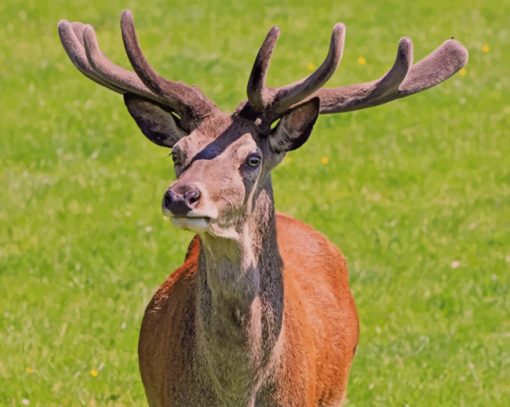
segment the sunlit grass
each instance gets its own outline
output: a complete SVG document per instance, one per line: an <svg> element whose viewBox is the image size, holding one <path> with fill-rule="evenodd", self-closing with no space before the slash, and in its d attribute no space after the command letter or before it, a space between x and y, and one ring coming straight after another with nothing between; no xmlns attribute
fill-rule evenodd
<svg viewBox="0 0 510 407"><path fill-rule="evenodd" d="M143 309L159 283L182 261L190 235L176 230L161 218L159 202L171 176L168 153L144 140L118 97L81 76L67 59L56 37L56 23L61 17L93 23L107 55L127 66L118 28L119 11L129 6L134 12L144 49L155 66L170 77L197 84L224 109L232 110L245 96L246 79L257 49L270 25L279 24L282 32L271 68L269 84L278 85L298 79L319 65L326 52L331 27L339 20L347 24L346 47L341 68L330 82L334 85L374 79L391 65L399 38L407 34L414 40L416 61L453 35L470 49L470 62L461 73L434 90L375 109L321 118L308 144L288 157L274 174L277 208L314 225L339 246L349 260L352 284L362 324L361 341L351 375L348 406L506 406L510 403L509 232L510 80L508 74L510 33L504 18L510 14L508 0L497 4L417 1L408 6L394 0L374 3L326 1L201 2L67 1L8 1L0 3L0 184L0 405L144 405L145 399L138 372L136 346Z"/></svg>

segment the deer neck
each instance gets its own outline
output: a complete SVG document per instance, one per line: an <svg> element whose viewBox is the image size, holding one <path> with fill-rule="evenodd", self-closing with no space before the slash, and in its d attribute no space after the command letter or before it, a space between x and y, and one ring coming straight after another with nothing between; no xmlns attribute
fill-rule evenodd
<svg viewBox="0 0 510 407"><path fill-rule="evenodd" d="M199 280L197 300L197 336L200 354L206 365L206 370L215 377L214 383L219 387L217 392L225 395L246 393L253 387L254 381L260 380L270 364L278 358L278 345L282 326L283 304L282 262L278 251L276 237L276 224L272 190L270 182L258 195L254 203L254 209L237 229L236 237L227 239L208 236L202 238L203 247L199 261Z"/></svg>

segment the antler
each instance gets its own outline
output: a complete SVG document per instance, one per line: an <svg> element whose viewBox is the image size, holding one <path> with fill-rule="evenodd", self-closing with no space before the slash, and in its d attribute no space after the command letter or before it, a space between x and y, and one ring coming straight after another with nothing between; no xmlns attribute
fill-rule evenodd
<svg viewBox="0 0 510 407"><path fill-rule="evenodd" d="M275 26L269 31L259 51L252 69L247 88L249 102L253 109L259 113L265 111L270 115L277 117L286 111L293 105L313 94L318 89L327 82L336 69L341 60L345 36L345 26L342 24L336 24L333 28L331 38L329 51L323 63L309 76L302 80L286 86L278 88L269 88L264 85L271 56L279 34L279 29Z"/></svg>
<svg viewBox="0 0 510 407"><path fill-rule="evenodd" d="M271 120L277 118L294 105L317 96L320 100L320 113L325 114L357 110L385 103L395 99L411 95L434 86L447 79L466 64L468 57L467 51L463 45L452 39L446 41L432 53L416 64L412 66L413 54L412 40L405 37L400 40L395 61L391 69L379 79L374 81L341 87L318 89L332 76L340 61L344 42L345 26L340 23L334 26L328 55L322 65L313 73L303 80L281 88L265 88L265 80L272 52L280 31L274 26L268 33L257 55L248 83L248 102L252 109Z"/></svg>
<svg viewBox="0 0 510 407"><path fill-rule="evenodd" d="M468 52L462 44L452 39L446 41L430 54L416 64L412 66L413 54L413 47L411 39L405 37L400 40L395 61L391 69L379 79L370 82L340 87L320 89L314 96L320 97L320 114L335 113L357 110L378 105L422 91L432 87L447 79L459 70L466 64L468 57Z"/></svg>
<svg viewBox="0 0 510 407"><path fill-rule="evenodd" d="M148 63L144 57L137 39L131 12L127 10L122 13L121 20L122 34L126 52L136 74L116 65L103 55L99 47L95 32L92 26L77 22L71 23L62 19L58 25L58 30L61 41L66 52L73 63L83 74L97 83L122 94L133 93L163 105L180 116L182 126L189 131L195 128L203 118L211 113L215 109L215 105L205 97L199 89L182 83L167 80L160 76Z"/></svg>

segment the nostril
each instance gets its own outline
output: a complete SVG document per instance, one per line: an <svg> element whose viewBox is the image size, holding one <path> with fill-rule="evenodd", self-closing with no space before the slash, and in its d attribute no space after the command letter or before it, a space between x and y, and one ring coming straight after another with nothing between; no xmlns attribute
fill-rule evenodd
<svg viewBox="0 0 510 407"><path fill-rule="evenodd" d="M197 204L200 199L200 197L201 195L199 190L197 189L192 189L194 190L187 191L184 196L185 199L190 206L195 205Z"/></svg>
<svg viewBox="0 0 510 407"><path fill-rule="evenodd" d="M171 190L167 190L164 195L164 204L166 208L170 208L171 204L173 200L172 197L173 193Z"/></svg>

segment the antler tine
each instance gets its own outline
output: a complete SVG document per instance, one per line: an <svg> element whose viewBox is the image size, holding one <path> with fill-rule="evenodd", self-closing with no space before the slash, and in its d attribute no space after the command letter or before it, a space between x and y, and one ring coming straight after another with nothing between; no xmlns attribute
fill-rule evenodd
<svg viewBox="0 0 510 407"><path fill-rule="evenodd" d="M338 23L333 27L329 50L325 59L318 69L306 78L295 83L275 90L275 96L270 110L276 115L281 114L300 101L305 99L326 83L336 70L341 60L345 39L345 25Z"/></svg>
<svg viewBox="0 0 510 407"><path fill-rule="evenodd" d="M260 112L264 110L264 108L270 104L272 95L265 86L265 82L270 61L275 45L280 33L278 26L273 26L266 36L263 43L260 48L251 71L247 87L247 93L249 102L256 111Z"/></svg>
<svg viewBox="0 0 510 407"><path fill-rule="evenodd" d="M147 88L141 80L137 77L135 73L129 71L115 64L105 57L99 47L94 29L91 25L85 25L83 28L84 49L89 63L99 77L107 82L121 85L122 89L122 93L130 92L142 96L160 103L165 101L160 97Z"/></svg>
<svg viewBox="0 0 510 407"><path fill-rule="evenodd" d="M395 63L388 73L378 80L370 82L328 89L321 89L313 95L321 98L320 114L336 113L357 110L378 105L425 90L436 85L450 77L466 64L468 57L467 51L463 45L454 40L448 40L426 57L411 67L412 61L412 44L410 39L404 38L400 41Z"/></svg>
<svg viewBox="0 0 510 407"><path fill-rule="evenodd" d="M407 96L432 87L447 79L461 69L468 62L468 51L461 43L453 39L449 39L426 57L414 65L400 87L400 97Z"/></svg>
<svg viewBox="0 0 510 407"><path fill-rule="evenodd" d="M66 52L75 66L86 76L101 85L121 94L129 92L142 96L155 101L161 103L162 99L148 89L135 74L124 69L108 60L101 52L97 43L97 39L92 26L83 24L78 22L70 22L63 20L58 25L59 36Z"/></svg>
<svg viewBox="0 0 510 407"><path fill-rule="evenodd" d="M322 86L332 76L341 60L345 38L345 26L339 23L333 27L328 54L322 64L310 75L302 80L286 86L278 88L269 88L265 86L265 81L270 60L279 32L278 27L273 27L267 35L257 55L248 83L248 97L250 104L257 112L261 113L265 112L267 116L276 117L287 110L293 105L305 99Z"/></svg>
<svg viewBox="0 0 510 407"><path fill-rule="evenodd" d="M393 65L389 71L380 79L376 82L373 90L370 96L374 99L383 97L398 90L400 85L408 74L413 62L413 44L411 39L407 37L403 37L399 42L396 57Z"/></svg>
<svg viewBox="0 0 510 407"><path fill-rule="evenodd" d="M85 54L83 43L82 30L83 32L83 24L79 23L71 23L65 20L61 20L58 25L58 31L63 47L71 61L77 68L81 72L86 76L99 84L117 92L122 93L122 89L105 81L99 77L89 63Z"/></svg>
<svg viewBox="0 0 510 407"><path fill-rule="evenodd" d="M142 52L137 38L132 14L128 9L122 13L121 20L121 27L124 44L126 52L133 68L144 84L150 89L162 97L179 115L184 122L192 121L196 123L202 118L208 115L216 106L204 96L201 91L196 88L181 83L168 80L160 76L150 65L145 58Z"/></svg>

